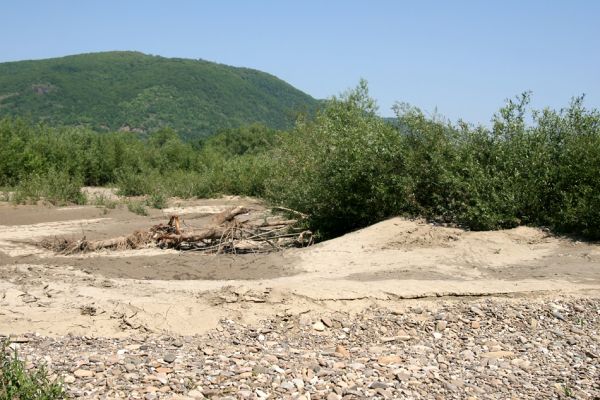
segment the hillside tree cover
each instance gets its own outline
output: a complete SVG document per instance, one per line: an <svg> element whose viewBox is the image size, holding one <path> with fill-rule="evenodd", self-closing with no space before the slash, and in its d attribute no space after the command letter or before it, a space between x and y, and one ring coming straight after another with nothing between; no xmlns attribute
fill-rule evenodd
<svg viewBox="0 0 600 400"><path fill-rule="evenodd" d="M36 123L43 122L49 125L83 126L102 131L131 130L148 134L163 128L172 128L185 138L192 139L215 133L219 129L238 127L256 122L277 129L291 128L297 115L301 113L313 114L320 102L272 75L247 68L238 68L201 60L167 58L134 52L105 52L85 54L42 60L0 63L0 116L17 116Z"/></svg>

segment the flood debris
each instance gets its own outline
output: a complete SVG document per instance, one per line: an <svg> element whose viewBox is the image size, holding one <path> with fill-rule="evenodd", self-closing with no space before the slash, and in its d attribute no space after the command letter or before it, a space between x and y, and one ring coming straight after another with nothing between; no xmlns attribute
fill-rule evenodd
<svg viewBox="0 0 600 400"><path fill-rule="evenodd" d="M101 240L88 240L85 236L77 240L62 238L45 239L38 244L42 247L63 255L69 255L106 250L123 250L156 247L163 249L172 249L186 251L196 251L215 254L230 253L236 254L273 252L292 247L304 247L312 245L314 241L312 232L302 227L302 220L307 217L297 212L298 218L291 219L268 212L254 212L242 206L238 206L226 210L214 216L208 225L200 229L190 228L182 228L183 224L178 215L171 216L168 223L155 225L146 230L138 230L129 235Z"/></svg>

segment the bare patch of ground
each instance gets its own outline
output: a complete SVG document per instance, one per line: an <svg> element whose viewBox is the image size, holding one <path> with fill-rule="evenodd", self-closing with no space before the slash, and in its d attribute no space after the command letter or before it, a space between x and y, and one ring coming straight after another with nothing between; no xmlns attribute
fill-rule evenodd
<svg viewBox="0 0 600 400"><path fill-rule="evenodd" d="M339 238L302 249L292 249L266 255L208 255L191 252L164 251L156 248L60 256L34 245L43 239L57 237L99 239L113 238L166 221L171 214L179 214L187 227L202 228L214 214L237 205L258 209L265 207L253 199L229 197L208 200L171 200L166 210L152 210L147 217L135 215L122 206L114 208L83 206L62 208L0 204L0 333L21 333L34 331L49 335L94 333L103 336L126 336L136 332L194 335L215 328L221 318L230 318L251 324L275 315L290 313L296 315L320 310L358 312L374 305L402 304L403 299L473 296L527 296L551 293L583 296L600 292L600 244L578 242L551 234L539 229L525 227L495 232L472 232L429 224L423 221L394 218Z"/></svg>

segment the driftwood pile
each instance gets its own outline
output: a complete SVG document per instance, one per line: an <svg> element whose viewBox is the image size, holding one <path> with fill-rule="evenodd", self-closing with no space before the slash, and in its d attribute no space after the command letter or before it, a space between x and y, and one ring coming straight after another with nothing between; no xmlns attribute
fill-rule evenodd
<svg viewBox="0 0 600 400"><path fill-rule="evenodd" d="M312 232L298 227L300 220L306 217L298 212L299 219L286 219L276 216L269 217L262 215L257 218L235 218L250 211L240 206L226 210L215 216L210 224L202 229L182 229L180 218L175 215L170 217L169 223L155 225L146 231L137 231L130 235L104 240L87 240L85 236L79 240L62 239L45 240L40 243L42 247L64 255L68 255L105 250L120 250L156 247L163 249L170 249L194 251L199 251L207 253L263 253L276 251L292 247L304 247L313 244Z"/></svg>

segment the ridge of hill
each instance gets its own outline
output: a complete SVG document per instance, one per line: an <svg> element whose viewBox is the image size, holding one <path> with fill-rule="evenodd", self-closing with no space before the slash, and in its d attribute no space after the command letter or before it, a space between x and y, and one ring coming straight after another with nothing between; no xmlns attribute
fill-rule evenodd
<svg viewBox="0 0 600 400"><path fill-rule="evenodd" d="M234 67L202 60L160 57L137 52L116 51L82 54L50 59L0 63L0 116L17 116L36 122L43 122L53 125L83 125L98 130L129 130L146 133L165 127L173 128L187 138L211 134L220 129L236 127L252 123L261 123L271 128L282 129L290 127L298 113L314 113L320 102L273 75L253 69Z"/></svg>

